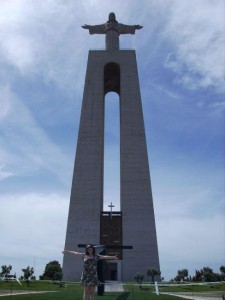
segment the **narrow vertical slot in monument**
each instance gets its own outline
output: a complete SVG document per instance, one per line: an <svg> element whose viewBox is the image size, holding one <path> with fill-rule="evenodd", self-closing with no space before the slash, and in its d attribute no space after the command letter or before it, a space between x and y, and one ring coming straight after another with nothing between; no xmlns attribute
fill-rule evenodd
<svg viewBox="0 0 225 300"><path fill-rule="evenodd" d="M108 254L119 254L119 260L111 264L110 268L109 279L128 281L133 281L134 275L138 272L145 273L148 267L160 270L154 212L150 176L143 115L135 50L119 50L119 36L125 34L135 34L135 31L141 29L141 25L124 25L117 21L114 13L110 13L107 23L96 25L84 25L83 28L89 30L89 34L105 34L106 44L106 50L89 50L83 98L74 169L65 245L65 249L77 250L78 244L104 244ZM109 210L105 212L103 206L104 162L104 105L105 97L108 92L115 92L119 95L120 133L120 197L121 207L119 211L113 210L113 202L109 206ZM79 280L82 266L82 261L74 257L65 255L63 261L63 280Z"/></svg>
<svg viewBox="0 0 225 300"><path fill-rule="evenodd" d="M115 207L114 210L120 210L120 118L119 99L119 95L114 92L110 92L106 94L105 99L104 135L104 185L103 183L104 190L103 194L104 210L109 210L108 206L112 202Z"/></svg>

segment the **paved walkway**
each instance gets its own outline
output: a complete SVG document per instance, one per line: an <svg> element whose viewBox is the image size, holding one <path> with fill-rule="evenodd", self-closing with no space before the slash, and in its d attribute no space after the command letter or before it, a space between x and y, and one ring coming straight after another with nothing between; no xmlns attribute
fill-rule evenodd
<svg viewBox="0 0 225 300"><path fill-rule="evenodd" d="M192 294L191 291L188 295L188 293L173 292L169 293L164 292L160 294L165 294L179 297L184 299L197 300L222 300L222 295L225 294L225 292L219 292L218 295L215 295L215 293L202 293L196 294L198 293Z"/></svg>
<svg viewBox="0 0 225 300"><path fill-rule="evenodd" d="M109 282L105 282L105 292L123 292L124 290L123 283L119 282L111 281L107 281Z"/></svg>
<svg viewBox="0 0 225 300"><path fill-rule="evenodd" d="M47 293L56 292L54 291L19 291L15 292L11 291L13 292L8 292L4 294L0 294L0 297L6 296L23 295L36 294L40 294Z"/></svg>

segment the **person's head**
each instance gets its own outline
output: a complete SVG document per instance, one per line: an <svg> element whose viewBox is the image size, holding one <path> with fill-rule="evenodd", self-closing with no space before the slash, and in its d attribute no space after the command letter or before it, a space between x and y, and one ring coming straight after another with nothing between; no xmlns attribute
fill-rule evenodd
<svg viewBox="0 0 225 300"><path fill-rule="evenodd" d="M86 252L85 250L86 255L88 255L93 254L94 256L95 252L95 247L94 249L93 245L89 244L87 245L86 246Z"/></svg>

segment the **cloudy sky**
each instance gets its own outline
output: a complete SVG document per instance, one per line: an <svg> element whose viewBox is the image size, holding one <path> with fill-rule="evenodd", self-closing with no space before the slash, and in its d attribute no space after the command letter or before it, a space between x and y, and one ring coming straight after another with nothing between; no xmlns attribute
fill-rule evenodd
<svg viewBox="0 0 225 300"><path fill-rule="evenodd" d="M62 262L61 251L64 247L71 184L87 59L89 49L104 49L104 36L91 35L80 26L84 24L100 24L106 22L109 12L114 11L119 22L126 24L140 24L144 27L134 35L120 36L120 48L136 49L143 106L155 211L159 252L162 275L168 280L175 276L178 269L187 268L192 276L195 270L209 265L216 273L225 261L224 146L224 0L116 0L112 1L90 0L0 0L0 212L0 265L9 264L13 266L12 272L21 275L21 268L34 265L36 276L42 274L46 264L51 260ZM118 118L118 97L113 94L107 96L106 152L105 161L106 171L104 197L106 210L111 201L119 209L118 126L113 125Z"/></svg>

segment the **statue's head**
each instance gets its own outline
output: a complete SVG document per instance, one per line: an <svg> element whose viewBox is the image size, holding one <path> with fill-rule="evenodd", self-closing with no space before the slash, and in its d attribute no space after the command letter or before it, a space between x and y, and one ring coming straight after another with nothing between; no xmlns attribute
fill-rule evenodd
<svg viewBox="0 0 225 300"><path fill-rule="evenodd" d="M109 15L109 21L116 21L116 17L114 12L111 12Z"/></svg>

